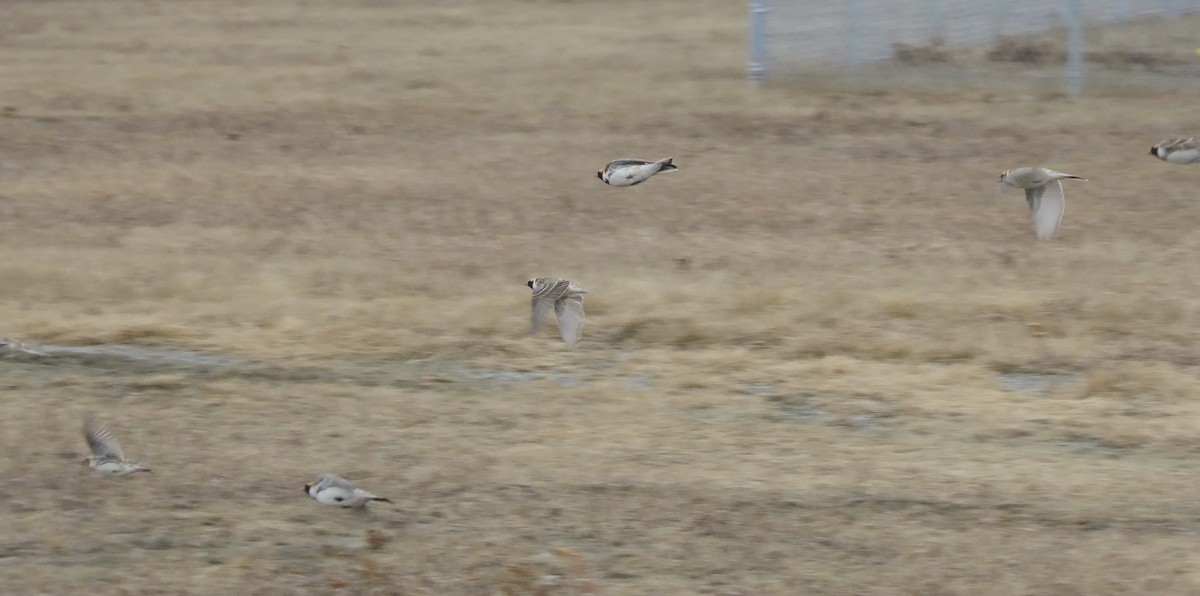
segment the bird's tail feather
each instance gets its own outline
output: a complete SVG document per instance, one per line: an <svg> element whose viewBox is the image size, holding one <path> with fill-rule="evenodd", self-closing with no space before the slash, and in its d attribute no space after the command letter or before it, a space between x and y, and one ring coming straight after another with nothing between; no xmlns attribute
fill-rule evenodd
<svg viewBox="0 0 1200 596"><path fill-rule="evenodd" d="M1051 171L1053 179L1075 179L1087 181L1087 178L1080 176L1063 173L1064 172Z"/></svg>
<svg viewBox="0 0 1200 596"><path fill-rule="evenodd" d="M672 156L662 160L656 163L660 164L659 172L665 172L676 171L679 169L673 164L673 160Z"/></svg>

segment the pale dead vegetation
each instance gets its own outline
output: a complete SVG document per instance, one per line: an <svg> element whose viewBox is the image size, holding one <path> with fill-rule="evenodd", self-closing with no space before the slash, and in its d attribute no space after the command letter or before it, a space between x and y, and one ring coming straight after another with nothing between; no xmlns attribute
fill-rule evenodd
<svg viewBox="0 0 1200 596"><path fill-rule="evenodd" d="M5 87L0 124L0 335L51 347L46 357L0 357L0 518L0 583L10 593L689 594L1176 594L1193 592L1197 428L1195 340L1200 311L1198 172L1146 156L1150 143L1187 132L1193 101L1186 93L1098 94L1070 103L1014 87L939 87L894 91L812 82L750 89L743 80L743 5L712 0L584 3L452 0L434 3L7 2L0 29ZM1061 239L1034 243L1022 195L995 192L1001 170L1034 163L1091 177L1071 190ZM552 331L530 339L528 277L564 276L590 290L583 342L567 352ZM111 420L126 452L156 469L154 478L102 479L83 466L79 414L90 409ZM398 502L360 515L314 506L301 485L324 470L341 474ZM670 156L682 171L627 190L605 187L592 174L611 158ZM1099 35L1115 51L1155 51L1130 39L1190 40L1195 19ZM213 352L213 358L103 352L112 344ZM602 15L641 13L636 27Z"/></svg>

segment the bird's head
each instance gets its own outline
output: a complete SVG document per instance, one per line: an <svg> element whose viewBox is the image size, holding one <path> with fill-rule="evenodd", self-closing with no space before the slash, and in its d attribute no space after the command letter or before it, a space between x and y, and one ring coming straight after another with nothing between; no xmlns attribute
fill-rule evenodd
<svg viewBox="0 0 1200 596"><path fill-rule="evenodd" d="M530 288L533 289L537 282L538 278L535 277L528 280L526 285Z"/></svg>
<svg viewBox="0 0 1200 596"><path fill-rule="evenodd" d="M1007 182L1007 178L1011 170L1006 170L1000 175L999 182L1001 183L1005 183Z"/></svg>
<svg viewBox="0 0 1200 596"><path fill-rule="evenodd" d="M309 482L304 485L304 491L306 495L310 495L310 489L313 485L315 483Z"/></svg>
<svg viewBox="0 0 1200 596"><path fill-rule="evenodd" d="M604 180L603 171L597 171L596 175L598 179L602 180L603 181Z"/></svg>
<svg viewBox="0 0 1200 596"><path fill-rule="evenodd" d="M1158 146L1152 146L1149 151L1149 155L1157 157L1158 156L1157 149L1158 151Z"/></svg>

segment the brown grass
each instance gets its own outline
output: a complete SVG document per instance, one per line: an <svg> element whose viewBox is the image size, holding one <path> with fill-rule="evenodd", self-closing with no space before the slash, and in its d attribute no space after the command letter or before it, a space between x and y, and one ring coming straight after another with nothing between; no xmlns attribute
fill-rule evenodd
<svg viewBox="0 0 1200 596"><path fill-rule="evenodd" d="M0 131L0 335L60 346L100 346L95 353L53 352L46 358L1 356L0 583L9 593L692 594L1180 594L1200 590L1192 559L1200 483L1191 463L1200 426L1194 346L1200 315L1198 169L1168 165L1145 154L1159 138L1186 135L1195 102L1187 95L1088 96L1074 103L1026 96L1021 88L877 91L780 84L755 91L743 82L743 6L714 0L644 2L182 3L117 1L8 2L0 26L5 87ZM994 191L1000 170L1035 163L1092 178L1067 189L1070 202L1060 240L1036 244L1021 195ZM591 290L584 342L568 352L551 336L527 338L527 277L566 276ZM106 480L80 466L79 414L89 409L112 423L128 455L154 467L158 475ZM337 472L398 503L358 514L316 506L299 489L323 470ZM670 156L682 170L630 189L607 188L591 174L610 158ZM149 359L105 352L109 344L213 351L225 360ZM1013 372L1036 386L1009 390ZM609 14L641 14L634 26Z"/></svg>
<svg viewBox="0 0 1200 596"><path fill-rule="evenodd" d="M918 43L893 43L893 59L868 68L841 70L835 78L842 84L873 90L885 89L894 92L904 88L930 89L938 84L960 93L963 87L1021 89L1026 93L1051 97L1062 94L1064 89L1065 64L1068 58L1066 34L1060 27L1037 33L1002 37L987 45L947 47L944 38L932 37ZM1146 95L1149 88L1164 93L1174 91L1195 91L1200 74L1200 61L1196 54L1195 32L1200 24L1200 14L1170 17L1144 17L1118 25L1093 25L1084 30L1082 42L1086 94L1110 97L1119 94ZM829 73L791 62L785 52L778 52L776 67L812 75L817 81L830 79Z"/></svg>

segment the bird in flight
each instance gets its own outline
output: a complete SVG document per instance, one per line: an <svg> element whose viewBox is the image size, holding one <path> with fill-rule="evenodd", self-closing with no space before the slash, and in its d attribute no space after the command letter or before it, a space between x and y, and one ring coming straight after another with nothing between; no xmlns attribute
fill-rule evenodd
<svg viewBox="0 0 1200 596"><path fill-rule="evenodd" d="M358 488L346 479L330 473L322 473L317 481L306 483L304 487L305 493L317 502L322 504L347 508L361 508L374 501L393 503L390 499L377 496Z"/></svg>
<svg viewBox="0 0 1200 596"><path fill-rule="evenodd" d="M1200 144L1194 138L1180 139L1173 138L1161 142L1153 146L1149 154L1167 162L1177 164L1189 164L1200 163Z"/></svg>
<svg viewBox="0 0 1200 596"><path fill-rule="evenodd" d="M636 185L647 180L654 175L660 173L677 171L678 169L673 163L673 158L669 157L655 162L636 159L620 159L608 163L603 170L597 172L597 177L607 184L620 187Z"/></svg>
<svg viewBox="0 0 1200 596"><path fill-rule="evenodd" d="M550 310L554 309L561 337L568 347L574 347L580 339L585 319L583 304L584 296L588 291L567 280L550 277L535 277L527 281L527 285L532 291L531 310L532 332L536 333L540 328L542 321Z"/></svg>
<svg viewBox="0 0 1200 596"><path fill-rule="evenodd" d="M115 476L124 476L138 472L153 472L149 469L125 459L119 444L111 430L105 425L96 420L92 413L84 417L83 433L93 456L84 459L83 463L100 473Z"/></svg>
<svg viewBox="0 0 1200 596"><path fill-rule="evenodd" d="M1086 180L1086 178L1039 167L1021 167L1002 172L999 181L1008 186L1024 189L1031 214L1036 237L1040 240L1051 240L1057 235L1065 209L1065 195L1060 181L1064 179L1073 179Z"/></svg>

